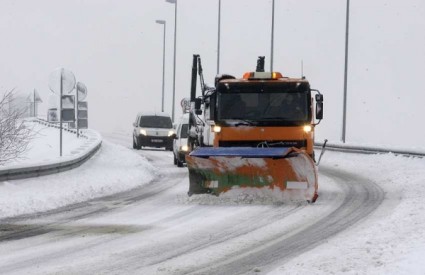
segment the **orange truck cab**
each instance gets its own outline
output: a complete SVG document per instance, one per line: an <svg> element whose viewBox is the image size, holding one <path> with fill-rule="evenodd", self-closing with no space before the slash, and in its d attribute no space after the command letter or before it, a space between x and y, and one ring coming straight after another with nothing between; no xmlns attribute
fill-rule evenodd
<svg viewBox="0 0 425 275"><path fill-rule="evenodd" d="M314 133L315 119L322 119L323 98L320 93L316 92L316 107L313 106L312 90L307 80L303 78L292 78L282 77L281 73L258 72L246 73L242 79L229 78L217 79L215 92L210 95L209 108L209 116L212 121L210 130L214 133L213 147L294 147L306 151L313 159ZM317 111L313 117L313 110Z"/></svg>

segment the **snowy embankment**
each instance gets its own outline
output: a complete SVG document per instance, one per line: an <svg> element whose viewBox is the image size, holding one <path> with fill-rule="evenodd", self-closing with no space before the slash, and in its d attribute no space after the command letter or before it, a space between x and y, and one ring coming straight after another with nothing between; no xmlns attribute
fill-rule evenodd
<svg viewBox="0 0 425 275"><path fill-rule="evenodd" d="M2 218L48 210L75 203L128 190L139 186L152 180L155 174L153 169L146 159L122 146L103 141L102 146L96 154L82 166L69 171L47 176L18 180L0 182L0 218ZM37 133L30 144L29 149L21 159L0 167L0 170L5 170L33 166L38 166L57 163L76 158L92 149L95 139L102 138L94 130L87 133L88 138L81 138L77 139L75 134L63 131L63 156L59 158L59 129L51 128L34 123L34 129Z"/></svg>
<svg viewBox="0 0 425 275"><path fill-rule="evenodd" d="M102 140L100 134L93 130L88 129L83 131L83 134L78 138L76 137L76 133L71 133L64 128L62 132L62 156L60 156L60 132L58 126L51 124L56 127L48 127L48 123L42 124L36 121L27 121L26 126L33 131L33 137L27 149L19 158L12 160L0 167L0 171L30 167L37 167L41 166L67 162L82 157L89 151L94 149Z"/></svg>

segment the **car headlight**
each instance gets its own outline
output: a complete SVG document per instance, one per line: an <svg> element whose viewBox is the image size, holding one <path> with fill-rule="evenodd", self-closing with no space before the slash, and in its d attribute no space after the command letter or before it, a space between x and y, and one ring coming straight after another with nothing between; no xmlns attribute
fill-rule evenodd
<svg viewBox="0 0 425 275"><path fill-rule="evenodd" d="M180 147L181 152L182 151L186 151L184 152L188 151L188 146L186 145L184 145Z"/></svg>
<svg viewBox="0 0 425 275"><path fill-rule="evenodd" d="M146 136L147 136L147 133L145 129L140 129L140 134Z"/></svg>
<svg viewBox="0 0 425 275"><path fill-rule="evenodd" d="M172 131L171 129L168 133L168 135L169 137L173 135L174 133L173 129Z"/></svg>

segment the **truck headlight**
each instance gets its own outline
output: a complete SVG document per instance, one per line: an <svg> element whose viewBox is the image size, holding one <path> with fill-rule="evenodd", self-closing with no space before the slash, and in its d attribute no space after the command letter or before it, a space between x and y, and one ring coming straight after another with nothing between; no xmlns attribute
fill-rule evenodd
<svg viewBox="0 0 425 275"><path fill-rule="evenodd" d="M147 136L147 133L145 129L140 129L140 134L146 136Z"/></svg>
<svg viewBox="0 0 425 275"><path fill-rule="evenodd" d="M188 151L188 146L186 145L184 145L180 147L181 152L182 151L186 151L184 152Z"/></svg>
<svg viewBox="0 0 425 275"><path fill-rule="evenodd" d="M303 131L307 133L311 132L312 128L310 125L305 125L303 129L305 130Z"/></svg>
<svg viewBox="0 0 425 275"><path fill-rule="evenodd" d="M221 132L221 127L217 125L213 126L212 130L213 128L213 132L217 133Z"/></svg>
<svg viewBox="0 0 425 275"><path fill-rule="evenodd" d="M168 133L168 135L169 137L173 135L174 133L173 129L172 131L171 129Z"/></svg>

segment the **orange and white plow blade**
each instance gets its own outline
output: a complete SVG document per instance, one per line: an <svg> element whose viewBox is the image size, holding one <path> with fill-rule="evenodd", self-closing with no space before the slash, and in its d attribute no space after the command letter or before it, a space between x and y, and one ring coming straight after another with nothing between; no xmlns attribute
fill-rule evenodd
<svg viewBox="0 0 425 275"><path fill-rule="evenodd" d="M285 193L285 196L289 198L304 199L313 202L317 199L318 180L317 179L317 169L312 159L304 152L295 148L205 148L200 151L193 151L186 159L187 164L189 171L189 181L190 179L189 195L204 193L211 193L217 195L221 193L226 192L233 188L268 188L273 190L277 189Z"/></svg>

